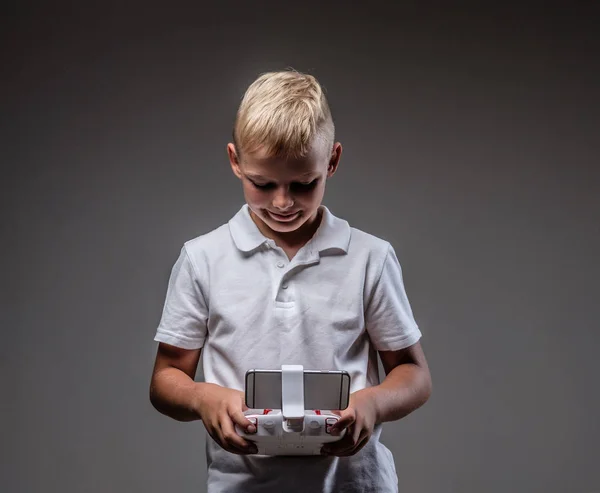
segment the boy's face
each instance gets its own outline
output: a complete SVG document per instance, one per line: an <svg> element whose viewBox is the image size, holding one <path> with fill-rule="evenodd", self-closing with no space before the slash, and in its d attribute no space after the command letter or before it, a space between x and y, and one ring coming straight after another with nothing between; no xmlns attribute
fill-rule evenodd
<svg viewBox="0 0 600 493"><path fill-rule="evenodd" d="M291 236L303 226L308 229L315 220L324 195L326 180L334 174L337 168L341 154L341 146L338 142L333 146L333 150L317 139L313 144L307 156L299 159L284 159L265 155L260 151L250 154L245 152L240 161L233 144L228 144L228 154L234 174L242 180L244 195L260 230L268 237L279 236Z"/></svg>

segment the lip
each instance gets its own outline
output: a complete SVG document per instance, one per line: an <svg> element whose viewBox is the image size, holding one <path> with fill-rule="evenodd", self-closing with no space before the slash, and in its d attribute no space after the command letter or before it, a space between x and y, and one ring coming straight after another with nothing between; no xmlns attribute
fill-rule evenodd
<svg viewBox="0 0 600 493"><path fill-rule="evenodd" d="M293 213L284 215L281 215L268 210L267 211L267 212L271 218L272 218L280 222L290 222L296 219L299 214L300 210Z"/></svg>

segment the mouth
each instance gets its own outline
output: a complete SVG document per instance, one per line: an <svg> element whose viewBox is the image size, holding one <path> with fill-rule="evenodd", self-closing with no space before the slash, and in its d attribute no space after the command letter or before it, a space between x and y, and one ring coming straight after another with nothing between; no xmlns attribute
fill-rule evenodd
<svg viewBox="0 0 600 493"><path fill-rule="evenodd" d="M273 219L279 222L290 222L294 220L299 216L300 212L301 211L293 212L295 213L283 214L278 214L267 210L268 215Z"/></svg>

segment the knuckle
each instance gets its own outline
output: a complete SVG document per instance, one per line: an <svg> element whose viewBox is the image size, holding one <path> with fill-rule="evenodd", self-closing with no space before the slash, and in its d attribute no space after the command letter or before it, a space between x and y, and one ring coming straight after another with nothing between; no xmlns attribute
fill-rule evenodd
<svg viewBox="0 0 600 493"><path fill-rule="evenodd" d="M228 432L224 432L223 437L225 441L229 444L235 444L238 438L238 435L230 431L226 431Z"/></svg>

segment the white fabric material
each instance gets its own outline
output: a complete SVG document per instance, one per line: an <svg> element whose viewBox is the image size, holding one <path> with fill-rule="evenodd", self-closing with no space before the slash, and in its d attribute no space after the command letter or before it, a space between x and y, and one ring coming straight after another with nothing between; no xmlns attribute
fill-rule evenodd
<svg viewBox="0 0 600 493"><path fill-rule="evenodd" d="M393 248L388 242L354 228L321 205L322 221L315 235L290 261L273 240L264 237L252 220L246 203L229 222L210 232L185 242L172 269L161 319L154 340L189 349L202 348L205 381L244 391L244 374L249 368L280 369L282 364L298 364L307 369L348 371L351 377L351 392L379 383L377 350L397 350L415 344L421 336L404 289L401 268ZM367 445L353 457L292 457L240 456L224 451L207 433L208 493L232 492L322 493L397 492L397 478L392 454L379 440L381 429L379 424Z"/></svg>

